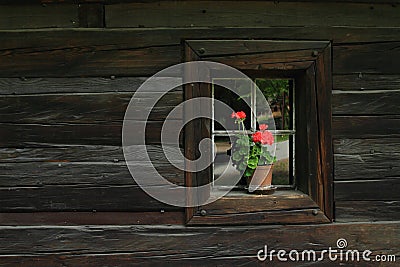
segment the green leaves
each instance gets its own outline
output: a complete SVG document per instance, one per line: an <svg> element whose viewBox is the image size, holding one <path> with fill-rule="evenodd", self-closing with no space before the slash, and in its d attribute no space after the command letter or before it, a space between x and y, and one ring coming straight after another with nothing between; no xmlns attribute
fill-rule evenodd
<svg viewBox="0 0 400 267"><path fill-rule="evenodd" d="M265 165L272 164L277 159L271 155L269 151L267 146L263 146L259 143L254 143L251 138L247 135L243 134L244 135L237 135L232 147L232 155L231 159L233 163L237 170L244 173L243 175L246 177L252 176L257 166L261 165Z"/></svg>

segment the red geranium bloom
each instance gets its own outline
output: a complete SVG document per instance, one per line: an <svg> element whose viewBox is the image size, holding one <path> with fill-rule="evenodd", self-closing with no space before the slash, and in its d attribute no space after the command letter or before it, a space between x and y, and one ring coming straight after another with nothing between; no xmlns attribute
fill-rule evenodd
<svg viewBox="0 0 400 267"><path fill-rule="evenodd" d="M262 131L261 138L261 142L264 146L265 144L272 145L274 143L274 139L273 134L269 131L264 131L263 133Z"/></svg>
<svg viewBox="0 0 400 267"><path fill-rule="evenodd" d="M247 117L246 116L245 112L241 111L237 112L236 114L239 119L243 119Z"/></svg>
<svg viewBox="0 0 400 267"><path fill-rule="evenodd" d="M261 124L260 123L259 128L261 131L266 131L264 130L268 129L268 125L266 124Z"/></svg>
<svg viewBox="0 0 400 267"><path fill-rule="evenodd" d="M262 133L259 131L255 133L252 135L252 141L256 143L262 142Z"/></svg>
<svg viewBox="0 0 400 267"><path fill-rule="evenodd" d="M231 115L231 118L240 119L245 119L246 117L246 116L245 112L241 111L235 113L234 111Z"/></svg>

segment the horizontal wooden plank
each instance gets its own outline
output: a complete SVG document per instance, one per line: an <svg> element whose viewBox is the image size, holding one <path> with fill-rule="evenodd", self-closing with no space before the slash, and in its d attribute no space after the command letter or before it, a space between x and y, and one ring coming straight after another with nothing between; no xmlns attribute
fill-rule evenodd
<svg viewBox="0 0 400 267"><path fill-rule="evenodd" d="M338 222L363 221L381 221L400 220L400 201L336 201L335 205L336 211L336 216L335 220Z"/></svg>
<svg viewBox="0 0 400 267"><path fill-rule="evenodd" d="M123 29L50 29L1 31L2 49L9 50L18 49L19 52L39 51L47 49L70 49L76 47L125 49L140 48L151 46L174 45L179 45L181 40L191 40L200 38L211 40L236 39L297 40L313 40L317 41L326 40L331 40L335 44L341 44L375 42L382 42L399 41L400 27L372 27L328 26L304 26L292 27L285 25L286 26L276 27L267 26L261 27L231 27L207 28L201 27L179 28L171 28L137 29L133 28ZM29 47L23 44L29 41Z"/></svg>
<svg viewBox="0 0 400 267"><path fill-rule="evenodd" d="M9 70L8 74L1 75L4 77L39 76L43 77L50 76L92 76L130 74L137 76L144 75L151 75L162 69L181 62L180 45L171 45L153 46L142 48L133 48L117 50L105 47L99 48L103 45L97 42L92 44L92 47L73 47L61 49L52 49L48 50L40 49L42 51L22 52L13 51L0 53L0 57L4 67L8 66ZM118 71L118 69L126 69L122 71Z"/></svg>
<svg viewBox="0 0 400 267"><path fill-rule="evenodd" d="M91 254L129 253L134 259L141 258L151 259L161 257L165 262L185 258L208 258L213 259L245 256L256 257L256 253L267 244L269 249L299 250L312 249L316 251L336 247L336 241L340 238L346 238L348 245L347 249L356 249L360 251L368 249L376 253L400 255L398 244L400 236L400 222L383 222L381 223L339 223L315 225L289 225L226 227L138 226L18 226L4 226L0 227L1 242L5 244L14 244L1 246L0 255L11 255L20 254L22 250L24 255L41 255L50 253L54 255Z"/></svg>
<svg viewBox="0 0 400 267"><path fill-rule="evenodd" d="M400 86L400 75L395 75L367 74L358 73L358 74L337 75L333 75L333 89L336 90L348 91L365 90L399 90Z"/></svg>
<svg viewBox="0 0 400 267"><path fill-rule="evenodd" d="M302 51L279 52L271 54L264 54L238 55L215 57L208 57L203 59L218 62L230 66L234 66L242 70L291 70L306 69L312 65L315 58L312 55L312 50L300 50Z"/></svg>
<svg viewBox="0 0 400 267"><path fill-rule="evenodd" d="M10 31L2 32L0 36L1 46L0 59L0 77L36 77L91 76L149 76L164 68L181 62L181 40L198 38L207 39L271 39L272 35L274 39L309 40L333 40L334 44L339 43L385 41L399 40L400 28L370 28L348 27L289 27L242 28L201 28L179 29L134 29L84 30L80 29L72 30L42 30ZM348 55L342 56L344 61L352 60Z"/></svg>
<svg viewBox="0 0 400 267"><path fill-rule="evenodd" d="M50 212L38 212L30 213L26 212L22 213L0 213L0 225L15 225L13 226L22 225L130 225L143 224L150 225L154 224L161 225L163 224L168 225L172 224L183 225L184 223L184 211L168 212L163 212L157 211L159 212L56 212L58 213Z"/></svg>
<svg viewBox="0 0 400 267"><path fill-rule="evenodd" d="M91 3L87 4L85 3L79 4L79 26L81 27L94 28L103 28L104 26L104 5L100 3Z"/></svg>
<svg viewBox="0 0 400 267"><path fill-rule="evenodd" d="M189 225L210 225L208 226L224 224L235 225L245 225L268 224L294 224L317 223L328 223L329 219L325 216L323 212L318 209L303 209L301 210L287 210L275 211L243 213L236 213L224 214L205 216L201 216L196 215L190 220Z"/></svg>
<svg viewBox="0 0 400 267"><path fill-rule="evenodd" d="M333 73L338 74L361 73L391 74L398 74L398 69L400 64L397 60L393 60L400 56L400 50L397 48L400 46L400 42L389 42L387 43L355 44L353 45L341 45L333 47Z"/></svg>
<svg viewBox="0 0 400 267"><path fill-rule="evenodd" d="M5 187L23 186L21 187L32 186L55 185L83 185L87 186L116 185L131 185L135 183L127 167L125 162L117 163L95 162L45 162L43 163L10 163L0 164L2 171L0 175L1 182L0 186ZM184 184L183 172L173 166L167 162L155 162L150 163L138 162L128 164L133 168L136 168L135 177L148 177L148 183L152 185L152 177L149 177L150 170L155 167L158 173L173 183Z"/></svg>
<svg viewBox="0 0 400 267"><path fill-rule="evenodd" d="M332 111L333 115L400 115L400 89L398 90L393 90L385 91L381 90L373 91L342 91L334 90L332 100Z"/></svg>
<svg viewBox="0 0 400 267"><path fill-rule="evenodd" d="M269 262L260 262L254 255L248 256L239 256L219 257L210 258L209 256L199 258L185 257L178 259L168 259L168 256L163 256L160 258L138 257L130 253L110 253L106 254L66 255L59 256L55 255L39 256L0 256L0 262L3 266L12 267L17 265L23 267L40 266L47 266L58 267L83 265L88 266L114 265L119 266L195 266L203 267L204 266L221 266L219 267L244 266L248 265L255 266L265 266ZM388 262L342 261L339 266L366 267L398 267L398 262ZM321 266L321 264L326 267L336 267L338 263L327 258L321 261L307 261L307 266ZM280 261L276 256L272 257L273 266L282 267L289 267L294 266L292 261ZM332 256L340 257L339 254L332 253ZM316 253L318 259L322 253ZM370 255L372 259L376 255Z"/></svg>
<svg viewBox="0 0 400 267"><path fill-rule="evenodd" d="M390 5L348 4L344 7L342 3L322 3L288 2L256 1L252 2L226 1L217 3L210 1L195 1L178 3L163 1L161 2L139 3L112 5L105 6L106 27L220 27L227 26L232 27L239 26L243 27L250 26L254 27L271 26L304 26L308 25L341 26L400 26L397 8Z"/></svg>
<svg viewBox="0 0 400 267"><path fill-rule="evenodd" d="M1 6L0 11L0 29L12 29L45 28L70 28L79 27L78 12L78 6L70 4L56 5L48 5L32 4L26 5L21 5Z"/></svg>
<svg viewBox="0 0 400 267"><path fill-rule="evenodd" d="M52 185L80 185L89 187L94 186L117 185L133 185L136 184L128 169L121 147L94 146L64 146L66 147L34 148L17 149L13 148L5 149L0 149L0 167L2 171L0 174L0 186L5 187L22 187ZM135 177L147 177L152 167L156 168L159 174L171 182L177 184L184 185L184 172L176 168L169 162L165 156L161 146L147 146L148 155L152 162L145 161L144 155L140 155L137 145L127 148L130 159L129 164L135 172ZM166 146L165 151L175 156L178 156L179 150ZM151 185L151 177L148 177L149 185Z"/></svg>
<svg viewBox="0 0 400 267"><path fill-rule="evenodd" d="M272 58L276 53L283 52L289 53L294 51L299 52L302 50L311 50L308 54L308 58L312 60L312 51L321 51L331 43L324 41L287 41L265 40L187 40L186 42L194 52L198 54L201 58L217 57L237 55L245 55L269 53Z"/></svg>
<svg viewBox="0 0 400 267"><path fill-rule="evenodd" d="M334 141L335 163L335 180L374 179L380 179L400 177L400 138L380 138L378 139L338 139Z"/></svg>
<svg viewBox="0 0 400 267"><path fill-rule="evenodd" d="M400 116L333 116L332 121L332 130L334 138L364 138L387 137L400 137Z"/></svg>
<svg viewBox="0 0 400 267"><path fill-rule="evenodd" d="M208 215L216 215L233 214L249 212L258 212L276 210L298 209L305 208L316 208L318 207L316 203L310 199L310 197L298 191L292 191L286 190L282 191L278 190L272 195L267 195L247 194L247 192L240 192L232 191L223 197L212 203L202 206L201 209L206 211Z"/></svg>
<svg viewBox="0 0 400 267"><path fill-rule="evenodd" d="M149 121L160 120L165 120L168 115L175 107L181 103L183 99L183 94L181 90L164 94L162 93L124 93L66 94L7 96L0 96L0 122L13 123L29 123L33 124L42 123L48 124L57 123L80 123L95 124L106 123L110 124L118 122L121 123L125 119L144 120L143 116L144 112L150 112ZM178 112L170 119L182 119L182 109ZM129 114L125 114L128 104L133 108ZM155 99L161 97L157 104Z"/></svg>
<svg viewBox="0 0 400 267"><path fill-rule="evenodd" d="M122 124L82 124L26 124L0 123L0 147L29 147L34 145L47 144L65 144L88 145L121 145ZM146 122L146 133L145 131L146 144L160 144L160 138L163 122L154 122ZM136 130L136 134L143 136L144 132L139 132L145 122L135 121L127 121L127 132ZM182 122L181 120L171 120L174 130L170 135L173 136L176 134L175 130L180 129ZM142 140L132 138L128 141L127 145L143 144Z"/></svg>
<svg viewBox="0 0 400 267"><path fill-rule="evenodd" d="M0 78L0 95L18 95L39 94L74 93L95 93L118 92L136 92L138 89L149 77L119 77L112 76L108 77L78 78L71 77L69 78L28 78L24 77L18 78ZM156 85L150 89L155 92L162 92L165 88L166 79L162 78L153 78L150 80ZM177 91L182 91L182 88L176 88Z"/></svg>
<svg viewBox="0 0 400 267"><path fill-rule="evenodd" d="M371 200L388 201L393 201L400 200L400 196L398 193L400 189L400 178L394 178L392 179L387 179L365 180L341 181L335 181L334 185L335 199L337 201L339 200L343 201L354 200L367 201Z"/></svg>
<svg viewBox="0 0 400 267"><path fill-rule="evenodd" d="M158 201L153 198L136 185L110 186L58 185L45 185L41 186L17 187L0 187L0 212L18 212L27 211L31 212L44 211L139 211L183 210L183 209L165 204Z"/></svg>
<svg viewBox="0 0 400 267"><path fill-rule="evenodd" d="M18 148L0 148L0 164L7 163L28 163L51 162L65 163L72 162L90 162L117 163L125 161L121 146L88 146L90 145L80 146L56 145L48 143L41 143L40 147ZM146 145L145 149L147 150L150 159L159 163L167 162L164 153L167 152L175 156L179 153L175 147L166 145L162 147L159 145ZM144 149L143 146L134 145L132 146L125 146L125 151L135 160L132 162L143 162L147 160L144 155L141 154L139 149Z"/></svg>

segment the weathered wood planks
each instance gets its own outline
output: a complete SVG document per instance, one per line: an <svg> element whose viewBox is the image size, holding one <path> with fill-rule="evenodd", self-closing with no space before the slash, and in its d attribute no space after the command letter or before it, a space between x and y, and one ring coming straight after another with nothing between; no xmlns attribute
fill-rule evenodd
<svg viewBox="0 0 400 267"><path fill-rule="evenodd" d="M258 38L270 39L272 34L275 38L304 40L308 35L298 33L298 29L287 29L282 33L274 34L282 30L276 27L264 30L258 29L198 29L190 30L178 29L134 30L46 31L7 32L0 35L3 50L0 54L0 76L5 77L30 77L113 76L149 76L164 68L182 62L180 40L200 37L212 39L231 38ZM340 74L365 72L370 73L395 73L397 61L392 60L398 56L398 52L395 48L399 43L388 43L362 44L333 47L333 74ZM333 39L328 30L327 36L314 39ZM344 36L349 34L346 29L341 29ZM310 33L314 34L316 30L324 30L310 28ZM29 49L25 43L29 39ZM257 31L263 32L257 36ZM365 58L365 54L372 55ZM292 37L294 33L298 37Z"/></svg>
<svg viewBox="0 0 400 267"><path fill-rule="evenodd" d="M332 118L333 122L333 128L332 126L333 134L333 138L370 138L393 137L400 137L400 115L386 115L384 116L335 116Z"/></svg>
<svg viewBox="0 0 400 267"><path fill-rule="evenodd" d="M106 5L105 10L106 27L227 27L239 27L286 26L308 26L312 25L335 26L359 26L363 27L386 26L400 26L397 6L347 3L345 7L340 3L325 3L254 1L249 2L229 1L218 2L208 1L194 1L175 3L176 2L160 1L162 2L136 3L113 5Z"/></svg>
<svg viewBox="0 0 400 267"><path fill-rule="evenodd" d="M150 211L173 210L181 210L181 208L167 205L152 198L139 187L132 182L133 185L99 185L95 186L79 185L44 185L21 187L0 187L0 212L8 212L12 211L16 212L61 211Z"/></svg>
<svg viewBox="0 0 400 267"><path fill-rule="evenodd" d="M146 257L151 259L160 257L165 260L179 260L183 258L197 258L202 260L206 257L212 259L231 257L255 257L257 252L266 245L271 249L278 249L297 250L312 249L317 251L336 247L336 241L340 238L346 238L348 245L348 249L357 249L361 251L368 249L376 253L400 255L399 246L400 230L399 222L383 222L379 223L339 223L316 225L303 225L293 226L289 225L228 227L139 226L48 226L44 228L40 226L0 226L1 243L14 245L1 246L0 255L13 255L18 251L24 251L24 255L31 256L39 256L46 253L50 253L59 256L82 254L129 253L133 259Z"/></svg>
<svg viewBox="0 0 400 267"><path fill-rule="evenodd" d="M335 205L336 209L336 222L376 221L381 221L400 220L400 201L392 201L394 200L386 201L370 201L359 200L355 201L336 201Z"/></svg>
<svg viewBox="0 0 400 267"><path fill-rule="evenodd" d="M362 139L351 138L353 139L336 139L334 143L335 159L335 180L358 180L371 179L400 178L400 138L394 138ZM379 187L379 182L377 182L377 187Z"/></svg>
<svg viewBox="0 0 400 267"><path fill-rule="evenodd" d="M39 3L30 3L30 5L0 5L0 30L9 29L18 29L41 28L74 28L79 27L78 10L78 5L69 4L47 5L42 5Z"/></svg>
<svg viewBox="0 0 400 267"><path fill-rule="evenodd" d="M121 123L125 119L143 121L143 111L149 112L149 121L156 121L165 120L168 114L183 101L182 91L175 91L163 95L162 93L130 93L100 93L90 94L86 93L70 94L40 94L17 96L0 96L0 122L27 123L38 124L36 123L52 124L63 123L104 124ZM138 111L125 114L127 107L133 97L135 99L130 103L133 107L132 111ZM182 120L182 112L178 112L176 116L169 117L171 119ZM161 97L159 101L153 105L154 99Z"/></svg>

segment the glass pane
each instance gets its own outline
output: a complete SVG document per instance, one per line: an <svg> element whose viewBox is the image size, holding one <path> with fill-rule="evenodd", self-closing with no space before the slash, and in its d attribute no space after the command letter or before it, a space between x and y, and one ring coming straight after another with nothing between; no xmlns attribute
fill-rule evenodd
<svg viewBox="0 0 400 267"><path fill-rule="evenodd" d="M292 115L292 110L290 98L292 93L291 86L291 81L287 79L270 79L258 78L254 80L260 90L261 90L268 101L275 121L276 130L293 130ZM262 114L257 114L257 118L259 122L263 122ZM256 103L256 107L259 105L258 100Z"/></svg>
<svg viewBox="0 0 400 267"><path fill-rule="evenodd" d="M231 185L230 181L229 176L236 176L240 174L232 164L230 160L230 152L231 146L230 142L229 137L225 136L214 136L215 150L216 155L214 163L214 181L223 175L225 178L218 182L217 186L227 186Z"/></svg>
<svg viewBox="0 0 400 267"><path fill-rule="evenodd" d="M251 107L244 102L248 100L249 105L251 103L251 81L244 79L218 79L219 82L225 86L229 86L231 88L236 88L239 95L226 88L222 86L217 85L213 84L213 91L214 99L221 101L226 104L230 107L235 111L244 111L248 117L245 121L245 125L246 129L251 130ZM226 114L226 110L222 110L214 109L214 117L215 121L214 130L220 131L221 130L225 130L219 122L223 122L227 126L227 130L237 130L237 125L233 122L235 121L231 118L231 114ZM218 81L215 78L213 81Z"/></svg>
<svg viewBox="0 0 400 267"><path fill-rule="evenodd" d="M276 162L274 163L273 174L273 179L272 183L275 185L290 185L291 183L290 178L292 174L290 170L292 164L290 164L291 157L290 152L290 135L276 135L275 137L276 149L275 154L276 158Z"/></svg>

